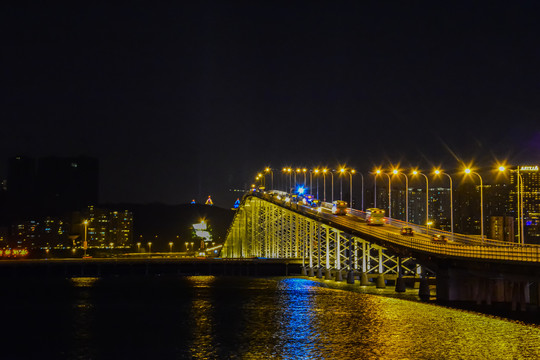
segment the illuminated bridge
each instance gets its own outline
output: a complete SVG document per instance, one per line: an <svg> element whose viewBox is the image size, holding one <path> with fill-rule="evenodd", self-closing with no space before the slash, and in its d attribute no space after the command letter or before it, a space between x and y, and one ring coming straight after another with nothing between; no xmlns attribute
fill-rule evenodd
<svg viewBox="0 0 540 360"><path fill-rule="evenodd" d="M405 291L405 278L412 278L419 287L419 295L424 298L429 297L428 277L435 277L437 300L442 301L475 301L479 304L512 303L512 309L526 310L528 304L538 306L540 295L539 283L540 275L540 247L536 245L524 245L449 233L393 219L386 219L385 226L371 226L366 223L364 212L348 208L346 215L334 215L324 207L317 208L286 200L275 193L254 191L245 195L229 229L222 252L222 258L245 258L295 259L303 264L302 271L304 275L353 283L359 281L360 285L367 285L372 279L378 287L384 287L390 279L395 283L396 291ZM413 235L401 235L401 228L405 225L413 227ZM432 240L435 234L445 235L449 241L441 242Z"/></svg>

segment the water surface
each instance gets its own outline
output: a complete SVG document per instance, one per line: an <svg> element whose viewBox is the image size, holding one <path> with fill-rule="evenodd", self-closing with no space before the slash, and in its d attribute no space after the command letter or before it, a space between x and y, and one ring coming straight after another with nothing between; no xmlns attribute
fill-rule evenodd
<svg viewBox="0 0 540 360"><path fill-rule="evenodd" d="M417 302L328 288L323 283L305 279L285 278L267 279L230 277L194 276L173 278L156 277L138 278L81 278L40 282L27 280L12 281L5 284L0 303L2 310L2 359L299 359L540 359L540 328L494 317Z"/></svg>

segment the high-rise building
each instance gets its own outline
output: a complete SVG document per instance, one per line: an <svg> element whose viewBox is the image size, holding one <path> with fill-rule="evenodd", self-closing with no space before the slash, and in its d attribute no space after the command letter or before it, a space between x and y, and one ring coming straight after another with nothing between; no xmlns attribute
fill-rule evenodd
<svg viewBox="0 0 540 360"><path fill-rule="evenodd" d="M132 242L133 232L133 216L131 212L127 210L123 211L114 211L98 208L91 205L83 213L81 219L73 221L78 224L81 235L81 242L84 238L84 228L83 221L87 219L88 223L86 229L87 233L88 247L109 247L112 243L114 247L123 247L130 246Z"/></svg>
<svg viewBox="0 0 540 360"><path fill-rule="evenodd" d="M53 214L55 215L77 210L99 202L99 165L97 159L85 157L68 158L56 157L39 158L37 166L37 179L38 183L37 187L42 209L45 214Z"/></svg>
<svg viewBox="0 0 540 360"><path fill-rule="evenodd" d="M8 163L7 192L7 207L11 209L9 222L45 216L58 216L99 202L99 165L97 159L85 157L64 158L60 157L49 157L37 159L18 156L10 159Z"/></svg>
<svg viewBox="0 0 540 360"><path fill-rule="evenodd" d="M6 188L6 196L4 204L4 208L10 211L4 214L8 219L2 219L4 223L9 224L14 219L22 219L32 217L32 210L35 210L38 203L36 196L36 160L32 158L17 156L8 160Z"/></svg>
<svg viewBox="0 0 540 360"><path fill-rule="evenodd" d="M490 232L488 238L500 241L513 242L515 241L514 232L514 218L509 216L491 216L489 225Z"/></svg>
<svg viewBox="0 0 540 360"><path fill-rule="evenodd" d="M535 165L533 166L520 166L510 172L510 185L511 189L509 193L509 211L516 219L516 241L520 240L521 232L523 231L523 239L525 243L531 243L540 244L540 177L539 166ZM521 209L522 207L523 229L520 226ZM521 187L518 187L520 178L522 181ZM519 206L521 198L522 202L521 207Z"/></svg>

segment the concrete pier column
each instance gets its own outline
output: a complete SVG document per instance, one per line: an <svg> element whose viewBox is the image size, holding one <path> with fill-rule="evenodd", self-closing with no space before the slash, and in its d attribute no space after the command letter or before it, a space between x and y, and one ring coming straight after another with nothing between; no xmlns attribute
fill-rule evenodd
<svg viewBox="0 0 540 360"><path fill-rule="evenodd" d="M486 295L485 297L486 305L492 305L492 295L494 287L494 281L490 279L487 279L486 282Z"/></svg>
<svg viewBox="0 0 540 360"><path fill-rule="evenodd" d="M349 270L347 274L347 283L350 284L354 284L355 282L355 275L354 270Z"/></svg>
<svg viewBox="0 0 540 360"><path fill-rule="evenodd" d="M429 300L430 296L430 292L428 278L424 276L422 276L419 281L419 296L421 300Z"/></svg>
<svg viewBox="0 0 540 360"><path fill-rule="evenodd" d="M405 282L403 278L404 277L399 276L396 278L395 291L398 292L405 292L406 290Z"/></svg>
<svg viewBox="0 0 540 360"><path fill-rule="evenodd" d="M343 281L342 272L342 271L343 270L339 269L335 271L335 281L336 281L340 282Z"/></svg>
<svg viewBox="0 0 540 360"><path fill-rule="evenodd" d="M520 281L513 281L512 298L512 312L517 310L518 303L520 311L526 311L527 301L527 296L526 292L528 292L527 286L526 282Z"/></svg>
<svg viewBox="0 0 540 360"><path fill-rule="evenodd" d="M369 282L368 277L366 272L362 272L360 276L360 284L361 286L365 286L369 285Z"/></svg>
<svg viewBox="0 0 540 360"><path fill-rule="evenodd" d="M486 296L485 291L485 279L477 278L474 285L475 287L475 297L476 303L477 305L481 305Z"/></svg>
<svg viewBox="0 0 540 360"><path fill-rule="evenodd" d="M327 280L331 280L332 278L331 270L329 269L325 269L325 279Z"/></svg>
<svg viewBox="0 0 540 360"><path fill-rule="evenodd" d="M518 283L514 281L513 283L512 281L512 296L511 307L512 311L516 311L517 309L517 304L519 296L519 287Z"/></svg>
<svg viewBox="0 0 540 360"><path fill-rule="evenodd" d="M307 274L306 267L304 266L302 266L301 271L301 275L303 276L307 276Z"/></svg>
<svg viewBox="0 0 540 360"><path fill-rule="evenodd" d="M386 282L385 284L384 274L382 273L380 273L376 279L376 288L386 288Z"/></svg>
<svg viewBox="0 0 540 360"><path fill-rule="evenodd" d="M315 276L314 273L314 268L312 267L310 267L308 272L308 276L310 277L314 277Z"/></svg>
<svg viewBox="0 0 540 360"><path fill-rule="evenodd" d="M320 279L323 277L322 270L322 268L320 267L317 268L317 273L316 277Z"/></svg>

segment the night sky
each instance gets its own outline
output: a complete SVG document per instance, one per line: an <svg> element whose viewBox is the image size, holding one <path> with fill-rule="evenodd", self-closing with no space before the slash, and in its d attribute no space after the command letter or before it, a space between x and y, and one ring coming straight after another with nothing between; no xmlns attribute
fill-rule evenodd
<svg viewBox="0 0 540 360"><path fill-rule="evenodd" d="M176 204L213 197L215 204L229 208L237 195L227 190L247 186L262 167L349 165L366 174L374 167L400 163L403 167L418 166L428 172L434 164L454 168L462 161L486 167L503 158L514 164L540 163L540 7L536 1L427 1L285 2L263 1L229 2L176 2L172 5L137 2L77 2L73 3L29 2L15 2L0 9L1 42L0 177L5 178L9 156L91 156L100 159L101 202L160 202Z"/></svg>

